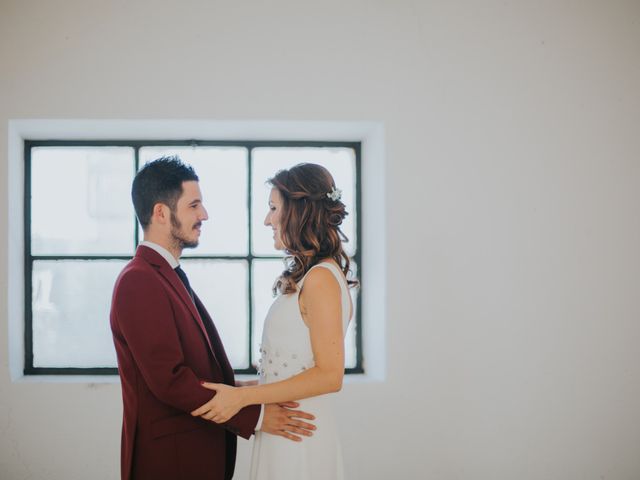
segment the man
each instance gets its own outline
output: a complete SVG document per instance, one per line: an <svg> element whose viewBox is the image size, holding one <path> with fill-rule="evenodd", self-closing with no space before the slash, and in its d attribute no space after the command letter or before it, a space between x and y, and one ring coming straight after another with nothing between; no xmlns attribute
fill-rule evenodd
<svg viewBox="0 0 640 480"><path fill-rule="evenodd" d="M222 426L191 416L191 412L211 399L211 392L200 385L203 380L234 385L234 376L219 336L211 318L190 285L178 262L184 248L195 248L198 244L201 225L208 217L202 202L197 176L191 167L184 164L176 157L164 157L144 166L134 179L132 190L133 205L145 236L131 262L123 269L114 286L110 321L117 355L123 395L123 423L121 453L121 474L123 480L161 480L165 479L212 480L231 479L235 466L236 434L248 439L257 429L292 439L298 435L309 435L314 426L296 418L313 419L311 415L276 405L246 407ZM296 408L297 404L291 403L285 406Z"/></svg>

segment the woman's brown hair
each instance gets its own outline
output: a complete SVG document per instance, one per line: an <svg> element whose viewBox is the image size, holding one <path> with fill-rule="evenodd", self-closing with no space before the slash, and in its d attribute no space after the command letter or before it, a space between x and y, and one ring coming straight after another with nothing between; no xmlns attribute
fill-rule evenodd
<svg viewBox="0 0 640 480"><path fill-rule="evenodd" d="M321 260L331 258L338 264L346 277L350 270L350 261L341 243L349 241L340 228L343 220L348 214L337 190L333 178L327 169L317 164L301 163L289 169L280 171L267 182L278 190L283 200L280 227L281 238L287 254L285 269L274 285L274 294L278 293L289 294L297 291L297 284L311 268ZM357 280L347 279L349 286L357 285Z"/></svg>

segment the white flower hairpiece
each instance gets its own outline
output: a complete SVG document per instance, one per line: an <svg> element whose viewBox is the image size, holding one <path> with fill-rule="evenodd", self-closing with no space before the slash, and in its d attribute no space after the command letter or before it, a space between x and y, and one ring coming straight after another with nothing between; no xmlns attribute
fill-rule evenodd
<svg viewBox="0 0 640 480"><path fill-rule="evenodd" d="M332 190L326 194L327 197L333 201L337 201L341 199L342 195L342 190L332 187Z"/></svg>

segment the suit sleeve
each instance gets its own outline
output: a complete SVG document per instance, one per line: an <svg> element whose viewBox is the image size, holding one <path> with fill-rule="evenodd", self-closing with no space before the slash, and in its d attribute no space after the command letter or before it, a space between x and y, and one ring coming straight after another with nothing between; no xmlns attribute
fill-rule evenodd
<svg viewBox="0 0 640 480"><path fill-rule="evenodd" d="M186 365L171 304L159 280L144 272L132 270L121 276L114 300L115 320L146 383L153 394L163 402L185 412L189 413L211 399L211 392L203 388L194 372Z"/></svg>
<svg viewBox="0 0 640 480"><path fill-rule="evenodd" d="M261 405L250 405L240 410L237 414L221 425L233 433L247 439L255 433L256 426L261 413L262 407Z"/></svg>

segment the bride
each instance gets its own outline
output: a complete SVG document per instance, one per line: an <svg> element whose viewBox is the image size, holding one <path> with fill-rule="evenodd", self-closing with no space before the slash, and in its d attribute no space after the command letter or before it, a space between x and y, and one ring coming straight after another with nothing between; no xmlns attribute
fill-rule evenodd
<svg viewBox="0 0 640 480"><path fill-rule="evenodd" d="M290 434L278 436L257 431L253 449L250 479L255 480L321 480L344 478L341 452L336 422L332 413L330 393L341 391L344 372L344 336L353 311L348 288L358 283L347 279L350 263L341 243L346 239L339 227L347 214L331 175L323 166L306 163L278 172L269 182L272 188L269 199L269 210L264 223L273 228L275 249L286 251L286 268L275 282L274 291L275 299L265 319L258 370L259 380L257 385L237 387L220 384L203 383L204 387L217 392L213 399L191 414L222 424L247 405L280 403L300 399L300 409L314 413L316 429L310 438L303 440ZM306 430L300 429L299 434L310 435Z"/></svg>

